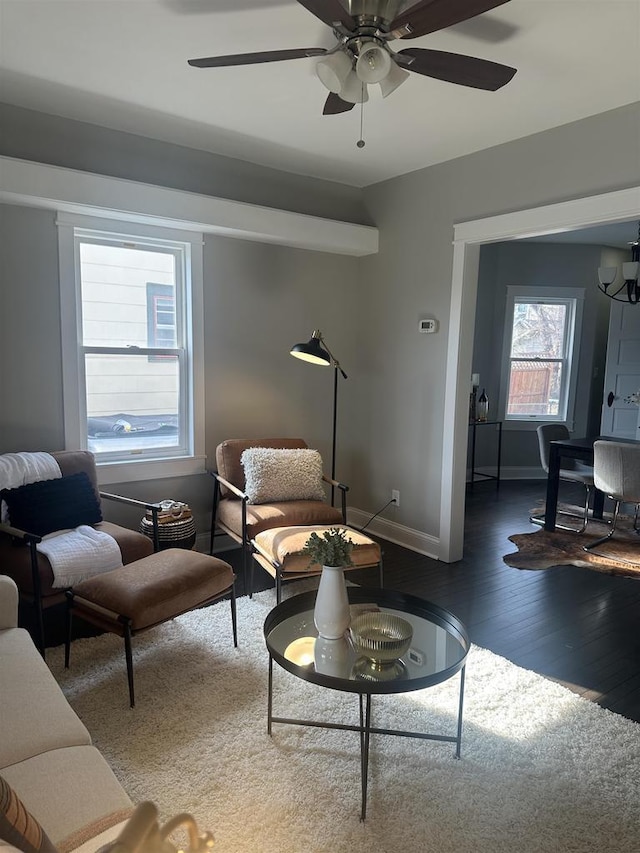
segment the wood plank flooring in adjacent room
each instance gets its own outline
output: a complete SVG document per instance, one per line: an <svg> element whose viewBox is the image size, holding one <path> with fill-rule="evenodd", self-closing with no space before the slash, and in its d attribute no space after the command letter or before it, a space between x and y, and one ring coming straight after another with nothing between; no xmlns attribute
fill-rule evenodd
<svg viewBox="0 0 640 853"><path fill-rule="evenodd" d="M507 536L539 529L529 523L529 510L544 496L545 484L541 481L503 481L497 491L494 482L480 482L467 491L464 558L459 563L445 564L388 542L383 542L385 586L425 598L454 612L466 625L474 643L555 681L615 712L640 722L640 581L610 576L586 569L567 566L538 571L519 570L505 566L502 556L515 550ZM580 504L583 494L562 483L562 499ZM349 572L349 578L364 584L374 583L374 572ZM272 580L256 567L256 587L267 588ZM217 556L231 560L231 551Z"/></svg>

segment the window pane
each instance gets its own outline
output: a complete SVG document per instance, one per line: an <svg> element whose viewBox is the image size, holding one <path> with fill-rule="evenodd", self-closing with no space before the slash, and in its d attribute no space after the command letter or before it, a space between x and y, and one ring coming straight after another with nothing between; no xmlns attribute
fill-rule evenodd
<svg viewBox="0 0 640 853"><path fill-rule="evenodd" d="M559 412L559 406L562 372L562 364L557 362L549 363L533 363L514 360L511 364L507 405L507 415L540 416L556 416Z"/></svg>
<svg viewBox="0 0 640 853"><path fill-rule="evenodd" d="M146 356L87 354L85 358L88 448L93 452L142 451L158 447L176 447L180 445L179 426L179 357L167 355L160 360L149 361Z"/></svg>
<svg viewBox="0 0 640 853"><path fill-rule="evenodd" d="M561 304L516 302L514 308L511 351L511 356L515 358L563 358L565 349L566 304Z"/></svg>
<svg viewBox="0 0 640 853"><path fill-rule="evenodd" d="M175 335L175 257L172 252L152 251L146 249L81 242L80 247L80 261L83 343L87 346L148 346L148 283L152 282L161 288L165 307L172 302L173 330ZM150 345L163 346L158 342ZM163 319L168 319L165 311Z"/></svg>

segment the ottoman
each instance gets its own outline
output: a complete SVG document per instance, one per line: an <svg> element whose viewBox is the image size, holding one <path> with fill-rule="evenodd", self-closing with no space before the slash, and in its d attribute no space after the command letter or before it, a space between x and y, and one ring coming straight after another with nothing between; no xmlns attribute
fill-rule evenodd
<svg viewBox="0 0 640 853"><path fill-rule="evenodd" d="M124 637L130 704L134 708L134 690L131 640L133 636L191 610L208 605L228 594L230 595L232 627L234 644L237 648L237 629L234 573L230 565L218 558L192 551L174 548L161 551L117 569L100 574L80 582L67 592L68 606L67 636L65 646L65 667L69 666L72 621L74 613L105 631Z"/></svg>
<svg viewBox="0 0 640 853"><path fill-rule="evenodd" d="M253 559L275 579L277 604L281 602L281 587L283 581L303 578L322 574L322 566L310 563L310 558L302 550L313 531L321 536L327 530L337 528L346 530L354 545L351 555L353 565L345 568L345 571L377 567L379 571L380 586L383 587L383 565L380 545L365 535L345 525L317 525L271 528L256 535L252 542L254 550ZM253 592L253 563L252 561L249 582L249 592Z"/></svg>

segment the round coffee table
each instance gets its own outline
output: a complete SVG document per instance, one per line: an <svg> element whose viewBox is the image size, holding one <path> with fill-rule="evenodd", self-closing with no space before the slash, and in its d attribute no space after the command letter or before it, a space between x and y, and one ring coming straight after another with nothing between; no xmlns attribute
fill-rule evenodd
<svg viewBox="0 0 640 853"><path fill-rule="evenodd" d="M352 617L371 608L400 616L412 625L413 637L408 653L388 667L379 670L367 659L357 655L349 639L327 640L318 637L313 620L313 614L316 592L312 591L291 598L276 606L267 616L264 626L264 634L269 655L268 732L271 736L273 723L279 723L358 732L360 736L361 766L361 821L366 818L369 747L371 734L383 734L456 743L455 757L460 758L465 664L470 642L466 629L459 619L445 609L417 597L391 590L347 587ZM460 675L459 703L456 735L450 735L377 728L371 725L371 695L403 693L431 687L449 679L459 671ZM359 694L360 725L352 725L274 716L273 711L273 661L296 677L328 688Z"/></svg>

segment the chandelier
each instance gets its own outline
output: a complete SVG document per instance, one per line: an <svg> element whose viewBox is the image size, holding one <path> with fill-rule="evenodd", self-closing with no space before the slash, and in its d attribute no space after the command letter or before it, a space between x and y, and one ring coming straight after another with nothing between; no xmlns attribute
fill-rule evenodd
<svg viewBox="0 0 640 853"><path fill-rule="evenodd" d="M609 290L617 278L618 272L617 267L602 267L598 268L599 288L606 296L617 301L637 304L640 299L639 271L640 267L640 224L639 222L638 237L631 245L631 261L622 264L622 273L623 281L616 290Z"/></svg>

